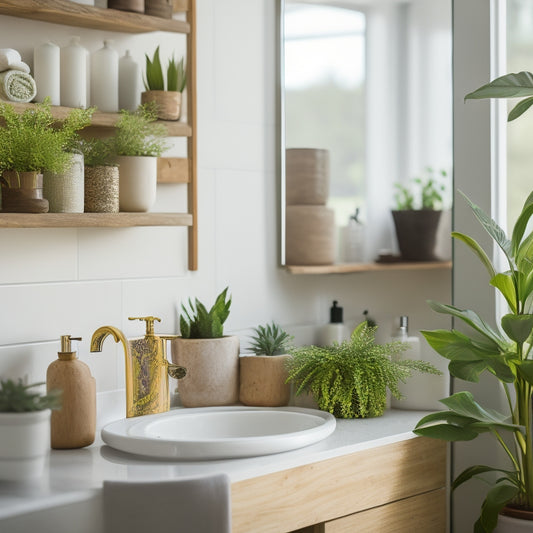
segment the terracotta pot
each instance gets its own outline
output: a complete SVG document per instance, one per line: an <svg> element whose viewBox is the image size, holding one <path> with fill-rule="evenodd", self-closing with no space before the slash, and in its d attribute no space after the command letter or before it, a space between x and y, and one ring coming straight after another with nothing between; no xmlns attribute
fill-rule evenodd
<svg viewBox="0 0 533 533"><path fill-rule="evenodd" d="M286 354L274 356L256 355L246 355L240 357L240 389L239 400L245 405L253 406L272 407L284 406L288 404L290 399L290 385L285 383L288 376L286 367L286 363L290 356Z"/></svg>
<svg viewBox="0 0 533 533"><path fill-rule="evenodd" d="M46 213L49 209L49 201L43 198L43 175L36 172L28 172L4 171L1 181L2 187L2 212L9 212L34 213Z"/></svg>
<svg viewBox="0 0 533 533"><path fill-rule="evenodd" d="M164 120L178 120L181 115L181 109L182 93L177 91L171 91L152 90L148 91L141 92L141 103L144 104L150 102L156 102L158 118Z"/></svg>
<svg viewBox="0 0 533 533"><path fill-rule="evenodd" d="M85 167L85 184L84 207L85 212L92 213L119 213L119 169L115 166L97 166L95 167Z"/></svg>
<svg viewBox="0 0 533 533"><path fill-rule="evenodd" d="M0 413L0 480L23 480L35 478L42 475L47 457L50 449L50 419L51 411L49 409L41 411L18 413Z"/></svg>
<svg viewBox="0 0 533 533"><path fill-rule="evenodd" d="M398 243L402 260L409 261L431 261L436 260L435 251L437 232L441 215L441 211L425 209L426 210L404 210L392 211Z"/></svg>
<svg viewBox="0 0 533 533"><path fill-rule="evenodd" d="M144 0L108 0L107 4L107 8L114 9L135 12L140 13L144 13Z"/></svg>
<svg viewBox="0 0 533 533"><path fill-rule="evenodd" d="M330 172L330 166L329 151L322 149L300 148L286 149L286 201L287 205L326 205L329 194Z"/></svg>
<svg viewBox="0 0 533 533"><path fill-rule="evenodd" d="M184 407L199 407L236 404L239 399L239 338L235 336L225 336L220 338L210 339L186 339L179 337L171 341L172 362L188 369L186 376L179 381L178 394Z"/></svg>
<svg viewBox="0 0 533 533"><path fill-rule="evenodd" d="M499 516L497 525L493 533L533 533L533 511L529 511L511 507L510 507L505 507Z"/></svg>
<svg viewBox="0 0 533 533"><path fill-rule="evenodd" d="M56 213L84 213L84 159L82 154L71 154L71 162L68 169L61 173L43 172L43 191L44 197L49 201L49 212Z"/></svg>
<svg viewBox="0 0 533 533"><path fill-rule="evenodd" d="M173 4L172 0L145 0L144 11L146 15L154 16L168 19L172 18L173 8Z"/></svg>
<svg viewBox="0 0 533 533"><path fill-rule="evenodd" d="M157 182L157 158L144 156L120 156L116 159L119 166L119 197L120 211L129 212L147 212L152 208L156 200Z"/></svg>

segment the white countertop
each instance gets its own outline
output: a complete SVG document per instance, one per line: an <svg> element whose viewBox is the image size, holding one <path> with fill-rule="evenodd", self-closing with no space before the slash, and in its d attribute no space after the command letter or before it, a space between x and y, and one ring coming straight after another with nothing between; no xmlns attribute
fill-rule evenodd
<svg viewBox="0 0 533 533"><path fill-rule="evenodd" d="M99 495L104 480L125 480L148 481L166 480L178 477L221 472L227 473L234 482L275 472L416 437L411 431L419 419L428 412L422 411L387 410L384 416L378 418L346 420L338 419L334 433L321 442L294 451L252 458L208 461L160 461L116 451L102 442L99 429L113 419L120 418L112 414L99 396L98 412L99 420L96 442L87 448L74 450L52 450L43 477L35 481L19 483L0 481L0 520L55 507L93 499Z"/></svg>

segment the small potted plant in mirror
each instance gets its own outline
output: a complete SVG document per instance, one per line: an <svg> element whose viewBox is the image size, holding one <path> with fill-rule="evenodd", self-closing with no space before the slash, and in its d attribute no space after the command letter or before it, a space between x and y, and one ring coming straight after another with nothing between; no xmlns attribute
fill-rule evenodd
<svg viewBox="0 0 533 533"><path fill-rule="evenodd" d="M329 412L338 418L362 418L382 416L386 407L387 388L395 398L402 398L397 383L406 381L411 375L412 371L440 374L439 370L426 361L399 358L399 354L407 348L407 344L397 341L380 345L375 342L376 327L371 327L365 320L354 329L349 340L327 346L305 346L291 349L288 361L288 381L294 383L297 396L304 392L311 393L318 405L319 409Z"/></svg>
<svg viewBox="0 0 533 533"><path fill-rule="evenodd" d="M0 165L2 192L2 212L48 213L49 203L43 196L43 171L59 173L67 169L71 159L70 154L65 151L76 130L86 125L87 117L85 110L72 109L61 125L57 125L50 108L49 98L44 101L26 109L21 113L17 113L11 104L0 102L0 118L2 122L0 129Z"/></svg>
<svg viewBox="0 0 533 533"><path fill-rule="evenodd" d="M114 152L114 141L110 138L91 138L82 140L81 146L84 157L85 166L84 171L85 175L84 208L85 212L92 213L119 213L119 169L116 162L116 156Z"/></svg>
<svg viewBox="0 0 533 533"><path fill-rule="evenodd" d="M119 167L119 195L120 211L133 212L146 212L152 208L156 200L157 180L157 157L160 157L167 147L165 126L157 122L157 116L154 103L148 103L139 106L136 111L121 110L116 126L112 149L117 157L116 162Z"/></svg>
<svg viewBox="0 0 533 533"><path fill-rule="evenodd" d="M292 337L273 321L271 324L261 325L255 328L250 347L254 355L241 355L240 360L240 386L239 401L245 405L254 406L275 407L287 405L290 399L290 386L287 382L288 375L286 364L289 357L288 352L289 343L292 341Z"/></svg>
<svg viewBox="0 0 533 533"><path fill-rule="evenodd" d="M432 167L425 167L425 178L413 178L409 187L399 183L394 184L397 191L395 198L396 205L392 213L400 255L401 261L436 261L435 248L437 240L437 233L442 212L446 202L444 197L446 192L447 173L444 169L436 173Z"/></svg>
<svg viewBox="0 0 533 533"><path fill-rule="evenodd" d="M146 53L146 68L143 80L145 91L141 93L141 103L155 102L156 106L158 118L165 120L179 120L181 114L182 94L186 86L187 80L183 56L177 63L174 56L169 60L166 72L166 90L164 76L160 58L159 45L155 51L152 60Z"/></svg>
<svg viewBox="0 0 533 533"><path fill-rule="evenodd" d="M186 407L197 407L235 404L239 398L239 349L240 345L238 336L224 336L223 325L230 313L231 297L227 297L227 286L217 297L213 306L209 311L197 298L194 302L189 299L189 310L182 303L182 311L180 315L180 335L171 342L173 363L186 368L188 373L179 383L178 392L182 405Z"/></svg>
<svg viewBox="0 0 533 533"><path fill-rule="evenodd" d="M46 458L50 448L50 421L51 409L57 409L61 406L60 397L60 391L54 390L45 394L33 389L45 383L26 384L20 379L16 382L11 379L0 379L0 479L7 480L24 480L39 477L43 472Z"/></svg>

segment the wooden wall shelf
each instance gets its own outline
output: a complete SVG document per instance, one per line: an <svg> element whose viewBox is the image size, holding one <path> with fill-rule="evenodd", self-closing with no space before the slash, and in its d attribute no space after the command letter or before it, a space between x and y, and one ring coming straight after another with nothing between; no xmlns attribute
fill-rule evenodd
<svg viewBox="0 0 533 533"><path fill-rule="evenodd" d="M77 214L63 213L28 214L24 213L0 213L0 228L40 228L107 227L158 226L192 226L193 218L191 214L183 213L160 213L153 212L149 213L81 213Z"/></svg>
<svg viewBox="0 0 533 533"><path fill-rule="evenodd" d="M452 261L436 261L434 262L405 262L383 263L342 263L331 265L305 266L295 265L285 265L288 272L292 274L345 274L352 273L396 271L445 270L451 270L452 266Z"/></svg>
<svg viewBox="0 0 533 533"><path fill-rule="evenodd" d="M64 25L100 30L127 33L145 33L155 31L162 31L188 34L192 31L189 22L150 16L136 13L95 7L91 6L78 4L67 0L0 0L0 14Z"/></svg>

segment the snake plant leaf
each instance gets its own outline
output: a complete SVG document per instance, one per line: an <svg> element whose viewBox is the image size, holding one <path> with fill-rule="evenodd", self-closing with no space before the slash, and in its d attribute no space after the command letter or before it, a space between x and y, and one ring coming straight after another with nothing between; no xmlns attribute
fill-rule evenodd
<svg viewBox="0 0 533 533"><path fill-rule="evenodd" d="M471 237L459 232L455 231L451 233L452 237L457 239L461 241L471 248L474 252L479 258L487 270L491 279L496 273L496 272L490 260L485 252L477 242Z"/></svg>
<svg viewBox="0 0 533 533"><path fill-rule="evenodd" d="M515 285L512 277L508 274L498 273L491 279L490 284L499 290L502 295L504 296L512 311L516 313L518 308L517 293L515 289Z"/></svg>
<svg viewBox="0 0 533 533"><path fill-rule="evenodd" d="M496 468L490 466L482 465L474 465L467 468L457 476L451 485L452 490L454 490L461 485L472 478L486 473L493 472L499 472L503 474L505 478L514 481L516 477L516 473L512 471Z"/></svg>
<svg viewBox="0 0 533 533"><path fill-rule="evenodd" d="M523 315L507 314L502 317L501 322L502 327L508 336L514 341L518 343L524 343L530 336L533 330L533 315Z"/></svg>
<svg viewBox="0 0 533 533"><path fill-rule="evenodd" d="M177 91L177 86L178 78L177 67L175 59L173 55L168 64L167 71L167 91Z"/></svg>
<svg viewBox="0 0 533 533"><path fill-rule="evenodd" d="M497 78L465 96L465 100L470 99L503 98L533 96L533 74L527 71L523 71L518 73L510 73Z"/></svg>
<svg viewBox="0 0 533 533"><path fill-rule="evenodd" d="M164 84L163 73L161 64L160 60L159 45L154 52L154 55L152 61L147 54L145 54L146 60L146 77L144 81L145 86L146 90L164 90Z"/></svg>
<svg viewBox="0 0 533 533"><path fill-rule="evenodd" d="M513 500L519 491L518 487L509 483L499 482L490 489L482 506L481 514L475 526L474 532L480 531L485 532L492 532L497 524L500 511L504 508L506 504ZM477 529L480 527L484 529Z"/></svg>

